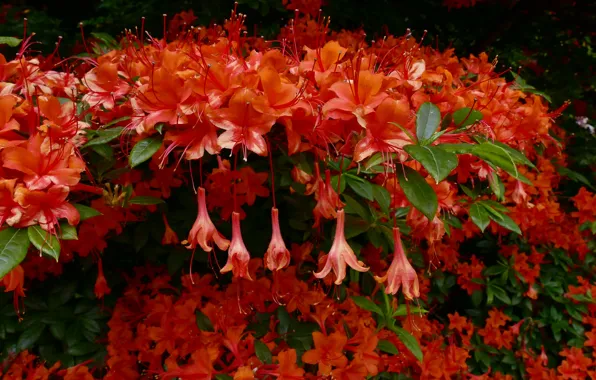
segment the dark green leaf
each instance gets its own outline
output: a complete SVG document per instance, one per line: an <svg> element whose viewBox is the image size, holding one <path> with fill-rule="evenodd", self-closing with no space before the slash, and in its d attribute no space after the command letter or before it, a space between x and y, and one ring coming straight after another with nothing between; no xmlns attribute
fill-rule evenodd
<svg viewBox="0 0 596 380"><path fill-rule="evenodd" d="M61 223L60 226L60 239L63 240L78 240L78 237L76 227L70 225L66 223Z"/></svg>
<svg viewBox="0 0 596 380"><path fill-rule="evenodd" d="M477 110L473 110L469 107L465 107L454 112L453 115L453 120L457 128L458 127L466 127L473 124L478 121L482 120L483 116L481 112Z"/></svg>
<svg viewBox="0 0 596 380"><path fill-rule="evenodd" d="M34 225L36 226L29 226L27 230L30 242L39 250L55 259L57 262L59 259L61 248L59 240L55 236L44 230L40 226Z"/></svg>
<svg viewBox="0 0 596 380"><path fill-rule="evenodd" d="M365 232L370 228L370 224L367 221L352 215L347 215L345 223L345 235L346 239L349 239L359 235Z"/></svg>
<svg viewBox="0 0 596 380"><path fill-rule="evenodd" d="M165 202L161 199L156 197L150 196L138 196L131 198L128 202L129 204L142 205L155 205L160 204Z"/></svg>
<svg viewBox="0 0 596 380"><path fill-rule="evenodd" d="M504 199L504 193L505 191L503 182L501 180L497 174L496 171L491 171L488 178L489 180L489 185L491 189L499 201Z"/></svg>
<svg viewBox="0 0 596 380"><path fill-rule="evenodd" d="M98 154L102 157L110 162L114 159L114 152L113 148L106 144L101 144L99 145L93 145L91 148L94 152Z"/></svg>
<svg viewBox="0 0 596 380"><path fill-rule="evenodd" d="M199 330L204 331L213 332L214 328L209 318L203 313L199 310L197 309L195 312L196 319L196 323Z"/></svg>
<svg viewBox="0 0 596 380"><path fill-rule="evenodd" d="M373 312L380 315L384 315L382 309L371 300L369 298L362 296L351 296L352 300L356 303L356 305L365 310Z"/></svg>
<svg viewBox="0 0 596 380"><path fill-rule="evenodd" d="M394 355L398 355L399 354L399 350L397 349L393 343L387 340L379 340L377 346L378 349L383 352Z"/></svg>
<svg viewBox="0 0 596 380"><path fill-rule="evenodd" d="M479 203L475 203L471 205L469 213L472 220L480 229L483 233L490 222L490 219L488 213L485 208L478 204Z"/></svg>
<svg viewBox="0 0 596 380"><path fill-rule="evenodd" d="M458 229L462 229L462 224L460 220L454 215L450 213L445 213L442 218L444 222L448 225L449 225Z"/></svg>
<svg viewBox="0 0 596 380"><path fill-rule="evenodd" d="M26 229L16 229L9 227L0 231L0 279L1 279L19 264L23 261L26 256L30 244L28 235Z"/></svg>
<svg viewBox="0 0 596 380"><path fill-rule="evenodd" d="M109 129L101 130L97 131L97 136L86 143L83 147L88 147L100 145L105 144L119 137L124 129L123 127L115 127Z"/></svg>
<svg viewBox="0 0 596 380"><path fill-rule="evenodd" d="M345 212L348 214L356 214L365 220L369 220L370 214L366 208L353 198L346 194L342 194L346 205L345 208Z"/></svg>
<svg viewBox="0 0 596 380"><path fill-rule="evenodd" d="M500 287L493 284L488 285L488 289L490 289L494 295L496 297L503 302L507 304L511 304L511 300L510 298L505 291L505 290Z"/></svg>
<svg viewBox="0 0 596 380"><path fill-rule="evenodd" d="M81 221L97 216L102 215L100 212L93 208L84 205L78 204L74 204L72 205L76 208L80 215L80 221Z"/></svg>
<svg viewBox="0 0 596 380"><path fill-rule="evenodd" d="M411 202L413 206L425 215L428 219L432 221L436 214L438 207L438 201L437 196L433 189L417 171L405 165L402 170L397 169L397 172L399 183L407 198Z"/></svg>
<svg viewBox="0 0 596 380"><path fill-rule="evenodd" d="M272 354L269 348L266 344L259 340L255 340L254 345L255 353L258 358L262 362L266 364L271 364L272 362Z"/></svg>
<svg viewBox="0 0 596 380"><path fill-rule="evenodd" d="M51 333L56 339L61 340L63 339L65 334L66 328L65 322L61 322L50 325L50 331Z"/></svg>
<svg viewBox="0 0 596 380"><path fill-rule="evenodd" d="M45 328L45 324L38 322L26 328L20 336L17 342L17 350L20 351L26 350L32 348L42 334Z"/></svg>
<svg viewBox="0 0 596 380"><path fill-rule="evenodd" d="M285 307L281 306L280 305L277 309L277 317L279 322L278 327L278 332L280 335L284 335L288 333L289 328L291 320L290 316Z"/></svg>
<svg viewBox="0 0 596 380"><path fill-rule="evenodd" d="M374 200L373 193L373 188L370 182L367 181L355 176L349 174L345 174L344 176L349 186L353 189L355 193L371 201Z"/></svg>
<svg viewBox="0 0 596 380"><path fill-rule="evenodd" d="M402 328L396 326L391 330L396 333L398 337L407 349L422 363L423 356L422 351L418 342L414 336L413 336L407 331Z"/></svg>
<svg viewBox="0 0 596 380"><path fill-rule="evenodd" d="M0 36L0 45L6 44L7 45L10 47L16 47L21 43L22 39L16 38L14 37Z"/></svg>
<svg viewBox="0 0 596 380"><path fill-rule="evenodd" d="M432 103L427 102L422 104L417 113L416 124L416 135L420 144L426 140L430 139L437 130L440 124L441 120L441 115L440 111L438 107Z"/></svg>
<svg viewBox="0 0 596 380"><path fill-rule="evenodd" d="M389 192L385 187L378 185L373 185L373 192L374 198L377 202L382 211L385 215L389 215L390 211L391 196Z"/></svg>
<svg viewBox="0 0 596 380"><path fill-rule="evenodd" d="M456 154L448 152L440 148L440 146L431 146L407 145L403 149L420 163L436 181L437 184L447 177L458 165L458 159Z"/></svg>
<svg viewBox="0 0 596 380"><path fill-rule="evenodd" d="M130 153L129 160L129 164L133 168L150 159L159 149L161 147L162 141L154 137L150 137L142 140L137 143L132 149Z"/></svg>
<svg viewBox="0 0 596 380"><path fill-rule="evenodd" d="M67 349L67 353L74 356L82 356L87 355L95 351L97 351L98 347L98 345L93 343L87 342L80 342L75 344Z"/></svg>

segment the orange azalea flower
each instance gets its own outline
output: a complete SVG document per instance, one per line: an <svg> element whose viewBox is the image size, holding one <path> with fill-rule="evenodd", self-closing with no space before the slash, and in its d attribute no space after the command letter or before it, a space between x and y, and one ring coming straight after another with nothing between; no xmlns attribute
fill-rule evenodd
<svg viewBox="0 0 596 380"><path fill-rule="evenodd" d="M41 228L51 233L55 233L55 229L61 218L65 218L71 226L79 224L80 215L76 208L71 204L65 201L69 193L68 187L60 186L53 186L45 191L31 191L24 187L18 187L15 191L15 200L22 208L17 212L22 214L17 222L12 224L16 227L24 227L39 224ZM10 218L7 222L11 222Z"/></svg>
<svg viewBox="0 0 596 380"><path fill-rule="evenodd" d="M359 120L362 126L366 128L366 136L357 143L354 150L354 160L359 162L378 152L386 153L397 153L401 152L400 161L404 161L407 157L403 151L404 146L413 143L406 133L400 128L391 122L396 122L404 127L410 118L410 108L408 102L389 99L385 99L379 106L375 113Z"/></svg>
<svg viewBox="0 0 596 380"><path fill-rule="evenodd" d="M386 275L382 277L374 277L379 282L389 281L385 290L386 294L396 294L401 286L405 298L409 300L420 297L418 277L414 269L409 262L405 254L402 243L398 227L393 227L394 249L394 257Z"/></svg>
<svg viewBox="0 0 596 380"><path fill-rule="evenodd" d="M203 187L199 187L197 195L198 205L198 215L186 241L183 241L183 244L188 244L187 249L194 249L198 244L206 252L212 251L211 242L212 241L222 250L227 250L230 244L229 240L225 239L216 229L208 214L206 203L205 190Z"/></svg>
<svg viewBox="0 0 596 380"><path fill-rule="evenodd" d="M4 167L10 169L16 170L24 174L23 179L29 190L42 190L52 185L71 186L76 185L80 179L80 174L85 168L84 162L73 154L73 144L67 143L59 149L49 146L49 142L39 134L27 139L26 148L18 146L13 147L9 147L3 150L1 155Z"/></svg>
<svg viewBox="0 0 596 380"><path fill-rule="evenodd" d="M305 371L296 364L297 359L297 355L295 349L290 349L282 351L278 354L277 359L279 363L278 371L278 380L295 380L302 379Z"/></svg>
<svg viewBox="0 0 596 380"><path fill-rule="evenodd" d="M335 119L348 120L354 117L361 118L373 112L388 95L383 89L385 75L379 74L375 74L368 70L359 72L356 78L347 82L336 82L331 86L331 90L336 93L337 97L330 100L324 105L322 111L330 117Z"/></svg>
<svg viewBox="0 0 596 380"><path fill-rule="evenodd" d="M0 179L0 226L2 226L5 221L10 225L17 223L20 218L21 214L19 213L15 214L14 211L18 211L18 204L14 200L14 190L16 182L16 179ZM8 220L15 215L16 219Z"/></svg>
<svg viewBox="0 0 596 380"><path fill-rule="evenodd" d="M238 368L233 378L235 380L251 380L255 379L254 374L250 367L244 366L239 368Z"/></svg>
<svg viewBox="0 0 596 380"><path fill-rule="evenodd" d="M62 138L73 138L90 125L78 120L75 103L68 101L63 104L61 104L58 98L51 96L42 96L38 98L40 113L46 118L39 129L44 132L46 136L50 136L54 140ZM72 141L76 144L78 142Z"/></svg>
<svg viewBox="0 0 596 380"><path fill-rule="evenodd" d="M87 72L84 77L83 82L90 92L83 97L83 101L89 103L91 107L101 104L103 108L110 110L114 108L115 102L124 96L129 92L130 86L119 76L125 76L125 73L118 71L118 63L112 63L108 57L99 57L99 65L95 68Z"/></svg>
<svg viewBox="0 0 596 380"><path fill-rule="evenodd" d="M250 260L250 255L244 244L240 224L240 215L236 212L232 212L232 239L228 251L228 260L225 266L220 271L222 274L233 270L234 277L246 278L252 280L248 271L248 264Z"/></svg>
<svg viewBox="0 0 596 380"><path fill-rule="evenodd" d="M344 347L348 340L346 336L338 332L332 334L327 336L319 332L312 332L315 348L305 352L302 358L303 362L310 364L318 364L319 372L320 375L326 376L330 374L333 366L334 367L344 368L348 363L348 359L344 354Z"/></svg>
<svg viewBox="0 0 596 380"><path fill-rule="evenodd" d="M332 270L336 276L335 284L340 285L344 280L346 273L346 264L350 266L353 269L360 272L365 272L369 270L362 262L358 261L352 249L347 242L344 234L345 214L344 210L342 209L337 212L337 224L333 244L329 253L326 258L326 262L323 268L320 272L314 273L315 277L320 278L326 277Z"/></svg>
<svg viewBox="0 0 596 380"><path fill-rule="evenodd" d="M304 58L300 63L300 72L308 72L314 70L315 79L318 84L331 72L333 72L337 68L347 51L348 50L335 41L329 41L321 48L315 49L311 49L305 46L304 49L307 52Z"/></svg>
<svg viewBox="0 0 596 380"><path fill-rule="evenodd" d="M276 117L258 112L251 103L256 101L257 95L253 90L247 89L241 89L234 94L229 103L229 107L216 110L212 112L211 121L217 127L226 131L218 137L218 143L222 148L233 149L236 145L241 144L245 161L247 158L247 151L249 150L259 155L263 156L267 154L267 144L262 135L268 132L276 121Z"/></svg>
<svg viewBox="0 0 596 380"><path fill-rule="evenodd" d="M89 368L85 366L73 366L75 367L68 368L64 376L64 380L94 380L94 379L93 375L89 372Z"/></svg>
<svg viewBox="0 0 596 380"><path fill-rule="evenodd" d="M290 253L285 244L281 235L279 223L278 208L273 207L271 211L272 219L272 237L266 253L265 254L264 260L268 269L274 271L282 269L288 266L290 261Z"/></svg>

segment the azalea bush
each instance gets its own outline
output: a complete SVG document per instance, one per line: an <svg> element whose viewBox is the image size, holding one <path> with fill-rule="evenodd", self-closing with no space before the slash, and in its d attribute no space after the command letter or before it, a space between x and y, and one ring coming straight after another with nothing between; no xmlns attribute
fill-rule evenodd
<svg viewBox="0 0 596 380"><path fill-rule="evenodd" d="M164 26L161 38L145 32L145 24L117 39L101 35L84 41L86 57L61 58L58 48L47 56L34 56L35 35L1 40L19 49L15 58L0 57L0 286L1 371L6 379L137 379L464 378L584 378L595 374L596 312L593 281L596 223L596 195L589 179L567 168L567 134L555 122L568 103L550 109L547 97L486 54L459 59L452 48L441 52L410 33L369 42L361 31L331 31L329 19L298 12L274 41L246 34L245 16L235 9L224 24L189 28L182 22ZM583 185L569 197L563 190L563 174Z"/></svg>

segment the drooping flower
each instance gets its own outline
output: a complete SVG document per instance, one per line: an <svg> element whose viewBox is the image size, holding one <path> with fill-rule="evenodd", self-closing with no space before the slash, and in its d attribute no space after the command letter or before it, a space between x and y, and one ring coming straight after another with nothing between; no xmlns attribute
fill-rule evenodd
<svg viewBox="0 0 596 380"><path fill-rule="evenodd" d="M102 261L100 258L98 261L98 273L96 281L94 288L94 292L97 298L102 299L106 295L110 294L111 290L108 285L106 279L104 275Z"/></svg>
<svg viewBox="0 0 596 380"><path fill-rule="evenodd" d="M243 241L240 223L240 214L236 212L232 212L232 238L228 252L228 259L226 265L219 271L222 273L232 271L235 277L246 278L252 280L248 271L248 266L250 259L250 255Z"/></svg>
<svg viewBox="0 0 596 380"><path fill-rule="evenodd" d="M400 235L399 228L395 227L393 229L394 245L394 256L391 264L385 276L375 278L379 282L383 282L387 281L387 285L385 291L388 294L396 294L401 287L405 298L409 300L420 297L419 284L418 277L414 269L409 262L405 254Z"/></svg>
<svg viewBox="0 0 596 380"><path fill-rule="evenodd" d="M290 259L290 253L285 244L280 230L279 222L278 209L273 207L271 211L272 221L272 237L264 258L267 268L273 271L282 269L288 266Z"/></svg>
<svg viewBox="0 0 596 380"><path fill-rule="evenodd" d="M230 246L230 241L224 238L216 229L208 214L206 203L205 189L203 187L199 187L197 196L198 202L198 214L194 224L185 243L188 249L194 249L198 244L205 252L209 252L212 250L211 241L213 241L220 249L225 251Z"/></svg>
<svg viewBox="0 0 596 380"><path fill-rule="evenodd" d="M176 233L170 226L164 213L162 216L165 227L164 235L163 236L162 241L162 245L177 244L180 242Z"/></svg>
<svg viewBox="0 0 596 380"><path fill-rule="evenodd" d="M342 209L337 211L337 224L333 244L329 253L327 256L325 265L321 271L314 274L316 278L325 278L332 270L336 276L335 284L340 285L344 279L346 274L346 264L356 271L365 272L369 270L364 264L357 259L354 252L347 242L344 234L345 214L344 210Z"/></svg>

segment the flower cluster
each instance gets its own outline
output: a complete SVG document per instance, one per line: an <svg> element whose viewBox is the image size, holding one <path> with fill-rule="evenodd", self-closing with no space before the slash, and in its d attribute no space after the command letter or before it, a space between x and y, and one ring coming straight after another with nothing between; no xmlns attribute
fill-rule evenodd
<svg viewBox="0 0 596 380"><path fill-rule="evenodd" d="M570 211L556 194L565 160L560 139L566 136L552 123L566 105L550 113L544 97L522 91L517 81L508 81L486 54L459 59L452 50L438 51L407 35L366 43L361 32L330 33L328 19L313 20L315 2L290 2L307 15L293 19L276 43L245 36L244 16L235 10L222 26L191 28L193 13L178 14L160 40L141 30L127 32L115 48L93 47L100 55L62 64L62 72L51 69L56 57L26 58L32 36L25 40L15 60L0 59L0 284L13 293L16 310L27 285L62 273L67 263L91 256L99 273L92 290L99 299L114 295L108 276L119 269L107 266L111 250L116 256L141 254L154 261L161 253L174 273L178 257L191 258L181 275L181 286L160 267L137 267L111 311L106 359L94 369L81 364L67 369L37 365L30 353L17 354L4 371L7 377L136 379L148 377L198 379L229 375L235 378L364 378L398 372L423 379L468 376L510 378L512 371L576 378L591 373L595 312L590 272L593 255L595 196L584 187L572 200L577 211ZM84 351L50 326L53 338L62 339L73 357ZM540 338L541 328L552 323L552 334ZM39 317L40 323L53 325L55 319ZM92 324L84 328L97 334L102 329ZM209 262L211 268L196 268L195 262Z"/></svg>

